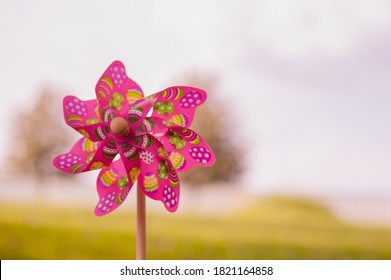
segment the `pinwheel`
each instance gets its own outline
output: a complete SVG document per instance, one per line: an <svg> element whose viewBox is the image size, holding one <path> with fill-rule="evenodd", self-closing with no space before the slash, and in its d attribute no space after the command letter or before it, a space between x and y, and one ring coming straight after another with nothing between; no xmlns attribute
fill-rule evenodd
<svg viewBox="0 0 391 280"><path fill-rule="evenodd" d="M117 209L125 200L135 182L138 182L137 205L137 259L145 258L145 196L155 200L160 200L169 212L175 212L179 204L180 192L179 172L187 171L198 165L207 167L214 164L215 157L211 149L201 136L189 128L194 118L196 108L205 102L207 97L206 92L198 88L183 86L174 86L144 98L141 88L126 75L125 68L121 62L115 60L103 74L96 85L96 99L83 101L74 96L66 96L63 101L65 122L83 136L69 151L54 158L53 163L56 168L65 173L75 174L92 170L101 169L97 179L97 189L99 200L94 211L97 216L103 216Z"/></svg>

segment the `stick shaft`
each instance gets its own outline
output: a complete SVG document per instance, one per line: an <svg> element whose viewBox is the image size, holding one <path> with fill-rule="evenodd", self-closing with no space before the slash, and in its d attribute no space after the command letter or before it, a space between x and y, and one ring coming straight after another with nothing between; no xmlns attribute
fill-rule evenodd
<svg viewBox="0 0 391 280"><path fill-rule="evenodd" d="M139 260L145 260L146 258L146 216L145 197L144 193L141 191L139 187L137 187L137 221L136 242L136 259Z"/></svg>

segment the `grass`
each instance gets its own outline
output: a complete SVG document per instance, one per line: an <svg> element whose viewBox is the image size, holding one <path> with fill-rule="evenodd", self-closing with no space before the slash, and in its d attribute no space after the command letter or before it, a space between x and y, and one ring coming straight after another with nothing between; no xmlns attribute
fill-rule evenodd
<svg viewBox="0 0 391 280"><path fill-rule="evenodd" d="M149 259L391 259L391 228L384 228L347 224L337 219L325 208L307 199L292 197L270 197L262 199L256 199L245 208L235 212L214 215L183 213L150 213L147 218L147 254ZM0 259L135 259L135 215L122 208L104 218L95 218L90 210L71 209L56 207L29 205L12 205L2 204L0 208Z"/></svg>

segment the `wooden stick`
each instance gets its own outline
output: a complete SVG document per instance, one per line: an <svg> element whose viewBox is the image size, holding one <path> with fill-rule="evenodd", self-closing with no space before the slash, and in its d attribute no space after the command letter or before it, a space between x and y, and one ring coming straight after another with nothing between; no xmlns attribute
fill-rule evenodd
<svg viewBox="0 0 391 280"><path fill-rule="evenodd" d="M137 221L136 242L136 259L139 260L145 260L146 258L146 216L145 197L144 193L141 191L139 187L137 187Z"/></svg>
<svg viewBox="0 0 391 280"><path fill-rule="evenodd" d="M137 211L136 218L137 222L136 229L136 260L146 260L146 215L145 196L138 186L137 188ZM125 137L129 135L130 129L128 123L124 118L120 117L115 117L110 124L110 128L113 133L121 137Z"/></svg>

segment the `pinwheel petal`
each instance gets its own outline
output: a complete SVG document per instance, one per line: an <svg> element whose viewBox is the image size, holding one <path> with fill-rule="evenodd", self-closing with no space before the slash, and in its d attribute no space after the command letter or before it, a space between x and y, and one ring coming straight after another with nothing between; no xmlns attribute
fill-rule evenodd
<svg viewBox="0 0 391 280"><path fill-rule="evenodd" d="M63 172L72 174L75 173L79 173L84 172L90 170L88 167L91 161L99 147L99 143L94 142L84 137L79 140L74 145L68 153L62 154L54 158L53 163L55 167L59 170ZM96 168L97 167L97 163L95 163ZM104 166L102 164L100 167Z"/></svg>
<svg viewBox="0 0 391 280"><path fill-rule="evenodd" d="M102 115L104 110L111 108L117 111L121 114L126 113L132 104L139 99L143 98L143 93L141 89L134 81L127 77L124 65L118 61L114 61L106 70L101 77L98 82L95 89L99 107L100 114Z"/></svg>
<svg viewBox="0 0 391 280"><path fill-rule="evenodd" d="M205 102L207 98L206 92L200 89L192 87L181 86L177 86L168 88L163 91L156 94L156 101L154 102L153 109L152 117L157 117L161 118L165 120L168 126L174 125L186 127L190 127L193 120L196 108Z"/></svg>
<svg viewBox="0 0 391 280"><path fill-rule="evenodd" d="M165 148L168 154L170 160L175 169L179 172L187 171L199 165L200 166L208 167L213 165L216 160L212 150L203 138L193 130L182 127L170 127L167 133L159 139Z"/></svg>
<svg viewBox="0 0 391 280"><path fill-rule="evenodd" d="M100 172L97 179L97 189L99 200L96 206L95 211L95 216L102 216L107 214L115 210L123 203L131 189L133 185L133 181L129 182L129 178L123 164L120 159L112 162L109 167L103 168Z"/></svg>

